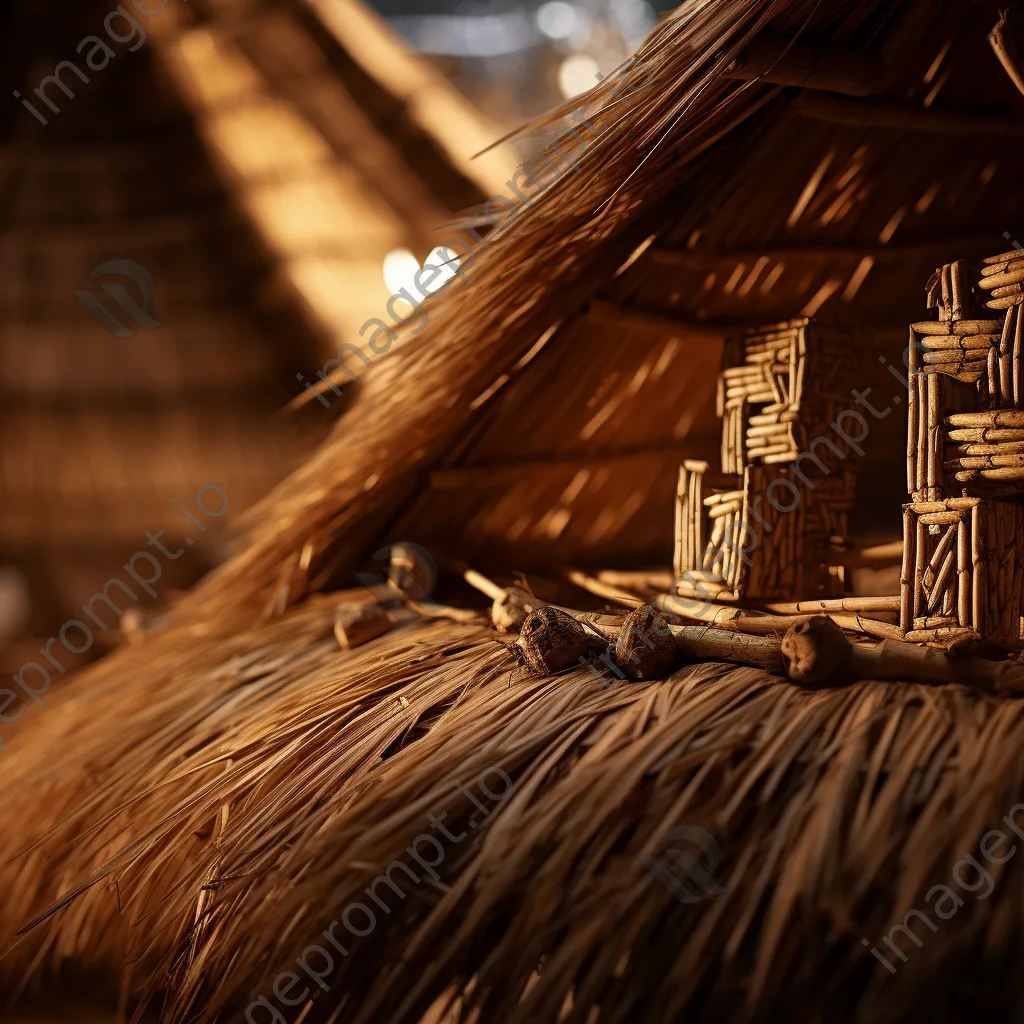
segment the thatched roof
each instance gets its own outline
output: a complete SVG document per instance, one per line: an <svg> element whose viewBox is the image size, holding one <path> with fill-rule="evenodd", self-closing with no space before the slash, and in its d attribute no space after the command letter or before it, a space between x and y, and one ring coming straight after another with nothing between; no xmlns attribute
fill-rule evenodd
<svg viewBox="0 0 1024 1024"><path fill-rule="evenodd" d="M674 477L681 458L708 455L719 432L712 399L722 336L732 328L813 312L846 322L858 335L860 383L888 401L900 391L878 358L900 366L908 323L925 315L923 286L939 262L1003 251L1021 215L1019 120L1024 101L986 42L997 15L983 4L752 2L687 3L667 17L637 55L638 64L626 81L606 80L576 113L591 123L586 151L562 175L522 209L492 246L478 246L469 282L456 281L442 298L428 328L372 369L358 403L337 428L336 438L272 496L250 552L207 593L237 603L259 582L262 602L284 580L294 601L305 591L298 567L307 543L312 553L308 577L319 584L385 534L442 546L455 534L461 551L483 564L540 568L563 562L598 565L668 562ZM898 535L905 419L898 411L874 424L853 521L864 530ZM797 39L798 88L723 74L754 37L781 52L772 39ZM805 70L813 61L840 69L832 79ZM840 87L863 98L826 91L848 69Z"/></svg>
<svg viewBox="0 0 1024 1024"><path fill-rule="evenodd" d="M8 5L3 68L31 109L10 98L2 114L5 221L0 242L0 399L0 562L19 566L31 580L38 617L31 631L46 638L143 543L143 531L166 528L172 543L191 531L170 500L188 501L200 485L213 481L225 489L237 514L287 474L328 431L328 415L292 422L275 414L302 390L295 374L308 378L370 318L383 315L388 297L381 266L388 251L406 246L423 260L454 213L498 190L512 167L504 152L474 163L469 158L497 135L441 77L405 50L357 0L292 4L128 4L138 29L98 2ZM153 312L164 327L115 338L76 301L75 290L101 294L89 271L109 260L140 262L154 281ZM177 586L188 584L220 558L218 551L182 562ZM86 66L87 38L104 39L115 56ZM61 61L60 84L46 81Z"/></svg>
<svg viewBox="0 0 1024 1024"><path fill-rule="evenodd" d="M668 17L638 55L651 75L648 89L613 103L606 89L580 169L550 185L476 261L471 284L451 286L425 331L375 366L332 439L254 514L251 545L182 604L171 626L93 667L10 731L0 775L13 828L0 833L0 928L35 921L0 963L7 987L38 983L63 969L117 973L128 1004L141 990L163 999L168 1021L233 1019L263 996L285 1019L414 1022L449 998L464 999L458 1018L485 1021L904 1020L911 1010L945 1021L1024 1011L1014 977L1024 876L1015 858L991 869L993 891L983 900L961 860L1001 825L1020 797L1022 706L962 688L868 682L812 693L760 671L705 663L653 683L602 686L589 669L533 677L480 625L416 624L344 653L330 635L336 597L316 593L355 565L378 537L400 533L512 565L659 558L672 525L666 498L679 457L712 433L709 391L724 321L786 316L842 275L828 300L880 339L920 314L919 289L936 261L995 250L1020 213L1014 124L990 120L1022 104L984 40L996 16L986 5L780 0L690 2ZM882 60L890 78L869 105L815 106L814 92L724 76L749 41L767 34L855 50L854 69ZM447 854L435 880L391 903L322 980L274 986L306 951L444 811L446 829L473 836ZM664 855L667 828L705 829L720 845L719 883L697 903L680 902L645 868L645 857ZM963 907L929 929L911 917L920 945L893 928L953 879ZM495 767L509 774L514 788L486 814L451 788ZM865 949L888 933L907 956L892 975ZM853 289L866 250L879 264ZM899 117L902 128L846 123ZM976 246L961 235L992 227ZM966 122L942 110L970 107ZM880 353L863 340L866 365Z"/></svg>
<svg viewBox="0 0 1024 1024"><path fill-rule="evenodd" d="M65 688L40 728L17 735L2 765L6 813L22 823L0 837L7 867L0 892L5 930L43 910L62 893L62 910L28 933L0 964L9 993L31 976L44 986L55 972L122 971L125 992L168 987L167 1020L232 1018L262 995L289 1019L304 1008L282 1005L273 983L354 902L377 907L363 892L396 860L417 869L407 850L436 814L459 844L446 844L437 884L409 882L402 900L381 882L375 930L362 938L334 930L348 953L321 993L303 1019L328 1020L339 1009L353 1021L418 1021L430 1003L461 992L486 1021L555 1021L568 1004L579 1021L598 1005L601 1020L905 1020L908 1007L939 1020L973 1020L975 1001L1006 1014L1021 1007L1013 973L1024 875L1012 860L992 871L994 891L985 901L964 891L977 877L955 863L977 852L982 836L1000 823L1020 797L1022 704L981 698L967 689L869 683L815 694L753 669L695 665L657 683L602 687L588 668L546 679L530 676L480 627L435 625L399 631L345 656L331 638L332 602L314 600L271 625L226 640L169 632L146 645L147 679L134 701L123 683L140 654L117 653ZM668 828L705 829L721 847L714 877L725 889L683 904L644 864L672 848ZM913 907L931 913L927 891L950 884L966 905L934 932L912 920L922 945L896 932L906 965L880 941ZM478 776L497 766L515 782L507 799L483 802L486 816L454 787L462 782L479 801ZM900 969L892 976L860 944L866 937Z"/></svg>

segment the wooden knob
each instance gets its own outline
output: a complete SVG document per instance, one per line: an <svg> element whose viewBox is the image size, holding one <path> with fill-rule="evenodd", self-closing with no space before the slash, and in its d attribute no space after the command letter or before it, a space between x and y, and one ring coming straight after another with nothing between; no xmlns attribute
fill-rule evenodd
<svg viewBox="0 0 1024 1024"><path fill-rule="evenodd" d="M674 636L667 623L652 606L646 604L640 606L626 616L615 647L616 660L631 679L641 681L663 678L672 672L680 660L680 652Z"/></svg>
<svg viewBox="0 0 1024 1024"><path fill-rule="evenodd" d="M518 642L527 665L535 674L544 675L561 670L579 661L588 647L587 635L577 620L567 613L551 607L543 607L529 614L523 624Z"/></svg>
<svg viewBox="0 0 1024 1024"><path fill-rule="evenodd" d="M784 636L780 648L787 673L792 680L808 684L819 684L840 675L850 662L851 646L838 625L830 617L818 615L791 627Z"/></svg>

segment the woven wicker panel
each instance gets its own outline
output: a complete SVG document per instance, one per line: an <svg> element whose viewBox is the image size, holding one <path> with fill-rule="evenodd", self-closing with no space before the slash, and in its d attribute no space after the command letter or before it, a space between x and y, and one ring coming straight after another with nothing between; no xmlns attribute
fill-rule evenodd
<svg viewBox="0 0 1024 1024"><path fill-rule="evenodd" d="M915 501L933 501L957 495L996 497L1024 492L1024 417L1017 414L1024 409L1024 317L1021 312L1024 260L1016 250L986 260L976 269L963 260L945 265L935 272L927 286L928 305L936 310L939 319L911 325L909 364L911 375L908 459L908 487Z"/></svg>
<svg viewBox="0 0 1024 1024"><path fill-rule="evenodd" d="M848 513L853 501L855 478L849 471L822 477L809 486L790 470L774 466L750 466L723 487L706 487L702 463L686 463L681 470L677 502L676 589L681 596L723 600L816 598L842 596L844 589L843 571L834 555L845 548Z"/></svg>
<svg viewBox="0 0 1024 1024"><path fill-rule="evenodd" d="M837 415L850 405L850 383L852 378L852 339L845 333L807 317L751 331L727 342L718 392L718 414L722 419L722 471L739 474L748 465L780 465L794 460L813 438L825 434Z"/></svg>
<svg viewBox="0 0 1024 1024"><path fill-rule="evenodd" d="M1008 646L1016 646L1020 640L1021 590L1024 579L1024 562L1018 549L1019 540L1024 534L1024 510L1014 502L955 497L939 502L913 502L904 507L904 564L901 582L901 625L910 640L943 640L959 635Z"/></svg>

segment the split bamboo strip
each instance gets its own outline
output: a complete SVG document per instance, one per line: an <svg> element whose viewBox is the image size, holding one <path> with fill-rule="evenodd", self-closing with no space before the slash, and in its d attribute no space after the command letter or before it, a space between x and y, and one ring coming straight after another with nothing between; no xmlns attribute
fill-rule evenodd
<svg viewBox="0 0 1024 1024"><path fill-rule="evenodd" d="M947 322L937 321L926 321L912 324L910 329L920 335L935 335L939 336L992 334L998 332L1002 326L1002 321L995 319L990 320L964 319L951 324Z"/></svg>
<svg viewBox="0 0 1024 1024"><path fill-rule="evenodd" d="M969 626L971 619L971 575L970 544L967 520L964 516L957 525L957 563L958 625L963 626Z"/></svg>
<svg viewBox="0 0 1024 1024"><path fill-rule="evenodd" d="M991 410L993 411L956 413L949 415L947 419L951 426L960 427L993 427L1024 428L1024 410Z"/></svg>

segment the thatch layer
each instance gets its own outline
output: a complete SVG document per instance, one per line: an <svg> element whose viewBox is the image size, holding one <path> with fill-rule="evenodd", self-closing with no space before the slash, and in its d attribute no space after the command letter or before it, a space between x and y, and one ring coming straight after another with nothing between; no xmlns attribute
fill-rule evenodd
<svg viewBox="0 0 1024 1024"><path fill-rule="evenodd" d="M930 30L945 27L932 5L830 0L693 0L667 19L638 55L651 80L642 103L603 87L586 108L598 129L575 174L553 182L475 262L473 291L455 286L423 337L409 339L375 370L329 445L278 490L256 519L252 545L180 607L173 627L95 667L19 725L0 769L10 829L1 833L0 930L14 944L0 965L8 991L69 963L120 973L127 1003L142 991L163 999L169 1022L230 1016L264 995L289 1018L410 1022L453 993L484 1021L759 1020L903 1020L910 1004L939 1020L975 1017L979 1008L1024 1013L1006 970L1020 951L1018 917L1024 882L1015 857L993 872L990 894L954 867L1017 802L1022 774L1022 707L962 689L867 683L811 694L756 670L709 665L681 670L665 681L604 687L586 667L557 677L531 677L483 627L436 625L400 629L354 652L340 653L331 637L332 599L313 596L395 520L428 466L455 458L504 382L565 339L565 322L662 224L662 200L690 187L694 206L711 201L718 167L703 154L742 155L733 127L767 111L776 89L719 75L743 44L763 31L900 48L930 11ZM445 828L468 835L446 855L438 877L379 914L372 934L351 941L310 1007L281 1005L274 980L395 861L404 859L432 813L446 812ZM665 855L666 829L704 829L720 842L723 891L695 904L681 903L645 868L644 857ZM963 907L931 930L911 919L921 943L890 927L953 878ZM451 789L493 768L509 774L514 790L484 813ZM860 943L888 931L908 958L893 976ZM697 228L684 211L672 231Z"/></svg>
<svg viewBox="0 0 1024 1024"><path fill-rule="evenodd" d="M683 669L667 681L604 687L587 668L547 679L530 676L488 632L471 626L433 625L393 633L356 652L340 653L323 636L330 618L325 608L291 614L274 628L174 656L158 640L150 652L154 675L167 682L166 697L123 710L117 735L90 733L84 725L107 701L97 669L52 710L57 739L38 732L6 771L9 811L40 830L63 817L60 829L14 867L3 887L3 920L24 922L61 891L71 896L2 961L9 982L31 963L125 966L125 991L169 988L167 1020L212 1019L265 996L290 1019L301 1011L274 998L274 982L354 902L377 909L364 890L396 860L424 878L400 899L385 886L371 935L333 932L346 948L305 1020L414 1021L446 993L459 992L489 1020L555 1021L565 1006L578 1021L599 1005L602 1020L781 1019L898 1020L911 1001L956 1019L971 992L959 972L934 973L935 965L970 957L975 979L989 978L1015 955L1024 877L1011 859L983 885L963 862L992 827L1007 833L1001 856L1019 839L1001 820L1021 795L1024 707L961 689L866 683L811 693L755 670L712 665ZM666 853L666 830L682 825L707 830L722 847L715 875L726 891L683 905L645 868L644 857ZM905 965L878 940L913 907L928 913L938 930L910 921L923 946L896 932ZM407 851L419 835L442 837L436 886ZM949 921L937 918L924 894L944 883L967 904ZM172 682L187 673L207 683L208 699L187 711ZM508 774L515 786L503 799L486 799L477 780L492 767ZM1022 1008L1010 983L988 990L993 1009ZM900 970L891 976L860 943L869 938ZM25 841L23 832L3 834L5 860ZM429 822L431 812L457 837L452 845ZM500 798L504 786L493 772L484 778ZM353 932L366 931L366 918L351 912ZM485 816L456 783L484 802Z"/></svg>

